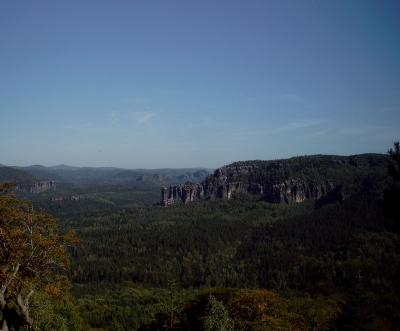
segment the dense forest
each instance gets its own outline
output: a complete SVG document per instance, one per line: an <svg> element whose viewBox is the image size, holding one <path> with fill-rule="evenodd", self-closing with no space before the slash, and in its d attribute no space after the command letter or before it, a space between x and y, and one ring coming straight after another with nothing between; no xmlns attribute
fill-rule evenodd
<svg viewBox="0 0 400 331"><path fill-rule="evenodd" d="M118 179L110 181L116 169L104 170L108 180L101 179L102 172L91 172L97 182L85 179L56 181L57 189L33 195L21 190L17 194L57 218L61 234L75 229L81 243L68 246L72 266L64 272L72 286L67 304L78 308L80 321L86 330L373 330L397 330L400 323L400 240L398 228L398 147L387 154L365 154L346 157L322 155L304 156L283 160L237 162L225 167L256 166L257 171L238 174L225 180L249 183L260 182L274 184L291 179L307 182L323 182L328 179L340 185L344 199L339 201L323 197L298 203L278 204L268 202L263 194L236 193L229 199L201 199L185 204L176 204L166 207L160 205L160 182L131 180L129 174L119 174ZM54 312L68 320L66 312L59 308ZM216 181L215 175L209 175L204 181ZM70 313L70 319L79 320L75 313ZM187 181L188 176L181 176L181 182ZM121 180L126 175L130 182Z"/></svg>

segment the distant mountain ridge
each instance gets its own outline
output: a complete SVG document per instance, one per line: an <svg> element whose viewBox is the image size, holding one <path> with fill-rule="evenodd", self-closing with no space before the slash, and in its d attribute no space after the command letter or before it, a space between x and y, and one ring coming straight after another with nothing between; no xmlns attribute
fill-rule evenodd
<svg viewBox="0 0 400 331"><path fill-rule="evenodd" d="M71 166L63 164L59 164L61 165L46 167L53 170L72 170L87 169L106 170L120 170L124 168L112 167L79 167Z"/></svg>
<svg viewBox="0 0 400 331"><path fill-rule="evenodd" d="M29 173L31 176L38 177L35 180L42 179L59 182L72 182L84 184L105 184L129 182L139 182L146 183L150 185L157 185L161 183L179 183L189 179L192 181L199 181L204 179L209 173L210 169L198 168L191 168L171 169L167 168L157 169L127 169L112 167L76 167L63 164L55 166L47 167L40 165L35 165L24 167L20 167L14 166L5 168L13 169ZM15 177L13 181L18 182L25 181L21 172L20 175ZM6 180L10 179L10 176L5 176ZM32 184L34 181L32 177L30 183Z"/></svg>
<svg viewBox="0 0 400 331"><path fill-rule="evenodd" d="M72 170L79 169L79 167L70 166L63 164L59 164L61 165L53 166L48 167L48 168L56 170L58 169L61 170Z"/></svg>

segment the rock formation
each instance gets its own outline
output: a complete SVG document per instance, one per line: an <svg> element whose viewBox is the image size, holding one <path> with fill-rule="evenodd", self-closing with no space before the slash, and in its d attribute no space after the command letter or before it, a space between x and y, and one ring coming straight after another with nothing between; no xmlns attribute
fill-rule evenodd
<svg viewBox="0 0 400 331"><path fill-rule="evenodd" d="M305 200L310 198L319 199L330 194L334 191L338 189L338 186L329 180L326 180L325 183L305 183L304 181L296 180L288 180L282 183L276 184L270 186L265 189L265 195L266 201L273 203L285 203L289 204L295 202L302 202Z"/></svg>
<svg viewBox="0 0 400 331"><path fill-rule="evenodd" d="M227 167L223 167L219 168L214 171L214 177L218 179L226 179L229 177L236 177L242 174L245 174L256 171L258 167L254 165L248 165L250 166L245 166Z"/></svg>
<svg viewBox="0 0 400 331"><path fill-rule="evenodd" d="M54 181L39 181L41 182L37 182L32 186L28 189L28 192L33 193L41 193L50 189L56 189L56 186Z"/></svg>
<svg viewBox="0 0 400 331"><path fill-rule="evenodd" d="M215 198L230 199L234 193L247 193L263 195L266 201L273 203L284 203L289 204L303 201L310 198L319 199L340 191L340 186L327 179L324 183L307 183L303 181L291 179L278 183L257 182L248 184L242 182L229 181L236 177L245 174L257 171L258 167L254 165L249 166L225 167L216 169L213 175L201 183L187 183L183 185L178 185L167 187L162 187L162 192L161 205L166 206L176 203L185 203L198 199L211 199ZM274 169L283 167L279 164L273 164Z"/></svg>

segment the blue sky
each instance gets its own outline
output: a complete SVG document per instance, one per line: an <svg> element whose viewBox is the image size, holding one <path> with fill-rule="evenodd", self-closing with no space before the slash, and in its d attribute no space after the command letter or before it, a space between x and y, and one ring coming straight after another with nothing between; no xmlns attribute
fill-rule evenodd
<svg viewBox="0 0 400 331"><path fill-rule="evenodd" d="M24 166L36 164L50 166L62 163L75 166L112 166L128 168L199 167L215 168L239 160L288 158L295 155L328 154L350 155L369 152L384 153L400 138L400 1L339 1L217 1L101 1L0 1L0 164Z"/></svg>

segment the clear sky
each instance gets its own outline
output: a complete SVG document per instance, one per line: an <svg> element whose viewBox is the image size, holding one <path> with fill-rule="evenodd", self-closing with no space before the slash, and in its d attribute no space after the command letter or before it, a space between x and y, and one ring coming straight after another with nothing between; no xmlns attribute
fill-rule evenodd
<svg viewBox="0 0 400 331"><path fill-rule="evenodd" d="M236 161L258 159L267 160L308 154L330 154L349 155L369 152L384 153L400 138L400 1L336 0L300 1L171 0L165 1L98 0L60 1L20 1L2 0L0 4L0 164L24 166L36 164L51 166L62 163L74 166L112 166L128 168L199 167L215 168Z"/></svg>

